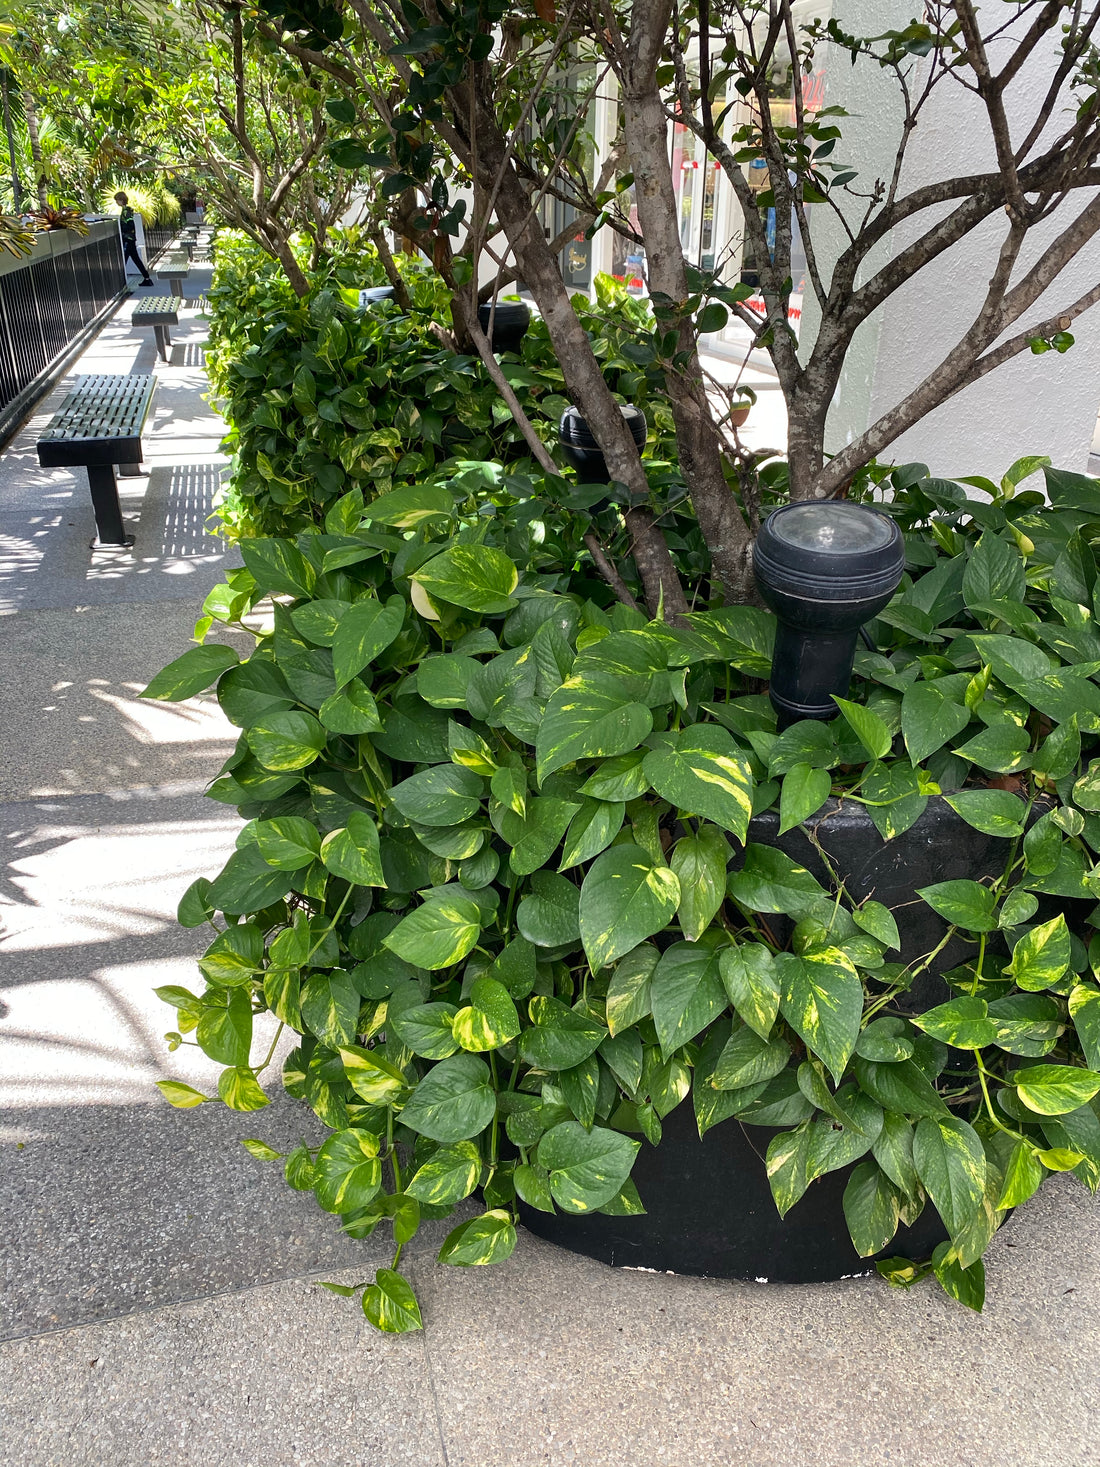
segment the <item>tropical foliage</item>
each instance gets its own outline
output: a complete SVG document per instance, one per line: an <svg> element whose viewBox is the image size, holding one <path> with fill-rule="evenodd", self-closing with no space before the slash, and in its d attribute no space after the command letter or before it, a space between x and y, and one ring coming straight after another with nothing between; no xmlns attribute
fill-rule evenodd
<svg viewBox="0 0 1100 1467"><path fill-rule="evenodd" d="M356 483L295 535L241 540L245 564L209 596L197 646L156 676L145 696L182 700L211 684L241 739L209 794L247 819L225 870L186 892L180 920L214 928L197 987L159 990L179 1016L170 1044L194 1043L224 1067L216 1096L164 1081L171 1103L262 1110L267 1057L253 1052L253 1020L266 1010L300 1036L282 1078L331 1131L324 1143L281 1156L259 1139L246 1142L357 1237L391 1227L395 1260L355 1291L379 1329L417 1328L420 1309L396 1265L419 1224L479 1195L442 1246L441 1260L464 1265L497 1262L512 1252L520 1206L577 1213L644 1209L629 1174L640 1147L660 1144L663 1117L690 1103L701 1133L732 1122L775 1128L766 1163L778 1210L787 1212L818 1176L853 1163L844 1208L857 1251L880 1257L902 1222L935 1207L947 1236L929 1265L887 1258L881 1271L906 1285L931 1268L950 1294L980 1308L984 1251L1007 1210L1027 1200L1049 1171L1072 1170L1092 1188L1100 1181L1100 940L1089 935L1100 879L1097 569L1087 538L1100 515L1096 481L1045 469L1050 504L1016 486L1042 465L1033 459L965 491L910 464L865 491L906 533L909 572L832 723L799 723L779 734L759 680L768 674L773 621L754 607L701 608L673 624L630 609L542 550L551 494L450 469L373 497ZM872 897L856 901L827 857L829 811L860 805L886 842L919 821L933 799L994 840L995 869L923 887L918 897L943 922L933 951L908 951L894 914ZM952 938L959 955L933 1008L915 1013L906 996ZM203 639L214 621L254 629L250 657ZM801 862L776 847L778 832L804 832Z"/></svg>
<svg viewBox="0 0 1100 1467"><path fill-rule="evenodd" d="M930 8L916 21L904 0L878 6L873 19L816 19L796 0L729 0L686 8L665 0L557 6L537 0L480 0L448 9L412 3L380 10L335 0L288 12L281 0L265 0L257 30L314 77L321 72L339 88L349 132L329 145L343 167L359 166L384 197L415 200L408 224L455 290L455 316L488 366L473 312L481 293L520 277L542 312L566 386L631 500L625 519L650 614L681 614L690 601L647 476L586 333L570 308L561 251L576 236L610 228L641 259L658 326L648 344L676 430L677 455L714 570L731 602L749 599L761 496L755 452L729 431L728 403L705 375L699 340L734 317L771 360L788 408L789 493L797 500L834 496L933 408L1039 342L1068 344L1074 321L1100 300L1100 286L1086 277L1079 292L1068 266L1100 228L1095 167L1100 141L1094 14L1067 0L1027 0L1005 12L964 0ZM861 432L828 434L829 414L863 323L920 274L930 283L945 254L963 244L982 289L933 368L911 380ZM672 123L690 134L700 161L719 170L736 207L730 268L716 255L704 271L685 249L668 132ZM883 151L865 152L840 101L821 107L801 80L853 76L856 96L875 96ZM949 156L917 155L954 107L992 161L953 176ZM791 323L795 295L802 294L815 326L801 344ZM598 157L593 101L615 96ZM763 309L738 276L751 259ZM487 257L498 263L497 281L482 282ZM349 117L364 96L374 105L353 124Z"/></svg>
<svg viewBox="0 0 1100 1467"><path fill-rule="evenodd" d="M351 485L368 491L422 482L427 474L464 472L474 462L475 474L499 485L503 472L521 497L537 479L549 497L541 509L546 563L583 559L585 574L600 575L591 557L602 545L621 566L626 590L635 601L643 595L622 516L630 501L619 486L580 486L568 479L548 479L480 359L453 351L454 342L440 326L451 300L446 283L425 263L403 258L398 262L413 298L408 313L384 303L364 312L359 306L359 288L387 282L375 248L360 230L335 233L305 300L298 300L278 263L240 235L220 233L210 296L210 345L206 356L215 399L232 427L226 445L235 457L220 513L222 525L230 535L277 533L311 519L319 527L330 504ZM597 277L595 302L576 296L574 306L597 351L616 401L641 407L648 419L647 473L681 564L705 600L710 562L675 461L674 427L650 344L655 327L651 308L608 277ZM499 365L547 454L556 452L558 423L568 401L546 328L536 319L522 341L522 352ZM762 477L773 497L786 488L785 464L777 459ZM304 269L308 244L298 246Z"/></svg>
<svg viewBox="0 0 1100 1467"><path fill-rule="evenodd" d="M465 1209L439 1256L463 1266L507 1258L521 1209L631 1213L645 1206L630 1172L675 1106L691 1104L701 1134L729 1124L760 1125L772 1194L785 1215L821 1175L849 1168L844 1207L855 1248L900 1285L931 1271L956 1299L981 1307L984 1252L999 1223L1055 1170L1100 1183L1100 945L1090 932L1100 894L1097 484L1032 459L964 486L875 457L937 404L1029 347L1063 349L1100 287L1039 302L1100 226L1093 169L1100 147L1093 24L1077 6L1024 0L1012 37L966 0L870 36L799 20L792 0L748 0L677 10L666 0L602 7L482 0L454 9L327 4L205 7L186 10L211 69L153 87L180 160L201 158L238 227L280 267L280 278L235 241L220 262L210 364L237 458L224 514L245 560L208 598L192 649L154 678L147 696L181 700L213 684L240 742L209 793L247 821L225 870L183 897L181 921L215 929L196 987L161 991L179 1016L169 1044L194 1043L223 1068L216 1096L165 1081L172 1103L262 1111L274 1047L254 1053L253 1022L265 1011L299 1036L283 1078L331 1134L282 1158L259 1137L245 1143L358 1237L389 1227L395 1258L354 1291L379 1329L417 1328L420 1308L397 1265L422 1220ZM897 517L906 536L907 579L875 623L835 720L777 729L766 692L774 623L751 602L751 541L772 503L840 494ZM938 367L854 441L826 453L827 413L861 323L950 247L996 226L985 302ZM828 848L832 812L856 808L886 844L930 815L988 840L996 863L912 894L940 935L915 945L907 915L850 888ZM738 198L764 295L684 257L666 140L670 119L696 134ZM699 340L735 316L771 356L791 415L787 460L745 447L699 359ZM843 108L808 109L797 77L833 55L898 96L899 146L885 179L848 157ZM956 80L977 98L998 166L909 189L917 122ZM602 280L595 303L565 290L562 241L606 226L646 253L647 305ZM373 228L385 219L431 260L431 271L338 237L332 209L359 176ZM495 358L475 308L522 279L541 311L517 355ZM604 453L610 484L578 484L554 444L559 413L577 403ZM945 1238L929 1263L881 1256L926 1207L939 1215ZM1059 52L1035 126L1022 137L1004 97ZM798 239L821 328L800 350L788 317ZM587 109L605 81L620 98L610 143L596 170ZM363 312L357 287L385 279L411 298ZM205 639L216 621L256 639L250 657ZM618 409L638 404L650 431L637 447ZM548 228L546 200L563 207L567 235ZM906 232L906 249L885 260L879 245ZM1048 496L1018 486L1043 468ZM562 82L565 53L584 79Z"/></svg>

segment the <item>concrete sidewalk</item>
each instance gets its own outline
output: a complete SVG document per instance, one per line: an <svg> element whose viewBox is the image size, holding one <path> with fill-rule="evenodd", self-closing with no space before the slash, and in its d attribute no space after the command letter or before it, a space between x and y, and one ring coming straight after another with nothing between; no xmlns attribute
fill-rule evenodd
<svg viewBox="0 0 1100 1467"><path fill-rule="evenodd" d="M217 1070L189 1047L169 1056L161 1037L173 1018L150 991L157 983L190 983L203 938L173 923L177 897L196 875L214 873L232 845L238 821L200 792L236 738L212 699L150 706L136 696L155 670L185 649L202 596L226 566L224 548L202 531L219 468L220 422L202 400L201 317L183 313L171 364L156 363L150 333L133 333L125 305L74 370L157 370L160 382L147 477L120 481L137 543L132 551L89 552L93 523L83 474L38 469L33 442L62 393L53 394L0 461L0 716L4 730L0 982L0 1467L361 1467L697 1466L994 1467L1040 1460L1051 1467L1099 1465L1100 1209L1077 1184L1058 1178L994 1242L985 1315L975 1317L930 1287L898 1295L874 1278L803 1288L709 1281L606 1268L524 1235L512 1260L493 1269L445 1269L433 1257L448 1223L427 1227L403 1260L424 1309L423 1334L379 1337L351 1302L319 1290L317 1279L366 1280L389 1251L384 1241L356 1242L237 1143L255 1134L282 1148L319 1130L307 1111L283 1098L251 1117L212 1107L179 1113L161 1102L152 1082L169 1075L204 1085Z"/></svg>

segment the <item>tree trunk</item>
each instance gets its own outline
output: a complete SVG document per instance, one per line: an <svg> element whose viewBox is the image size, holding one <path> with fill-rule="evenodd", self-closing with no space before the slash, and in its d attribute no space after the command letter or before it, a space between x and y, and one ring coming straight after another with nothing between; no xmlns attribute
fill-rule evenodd
<svg viewBox="0 0 1100 1467"><path fill-rule="evenodd" d="M668 548L650 507L651 492L639 452L608 387L587 336L573 308L555 257L551 253L538 219L510 158L490 102L479 98L477 120L479 184L490 192L499 179L496 210L524 279L539 306L568 388L602 449L610 476L628 487L634 503L626 516L634 557L643 584L648 612L654 617L660 608L669 620L687 611L687 601Z"/></svg>
<svg viewBox="0 0 1100 1467"><path fill-rule="evenodd" d="M23 189L17 165L15 141L11 116L9 82L9 75L6 67L0 75L0 95L2 95L3 121L8 147L13 193L13 207L16 215L21 215L23 211Z"/></svg>
<svg viewBox="0 0 1100 1467"><path fill-rule="evenodd" d="M37 116L33 94L29 88L23 88L24 112L34 169L38 198L39 209L45 211L48 206L47 182L37 122Z"/></svg>
<svg viewBox="0 0 1100 1467"><path fill-rule="evenodd" d="M824 413L819 403L806 403L803 392L795 392L789 404L788 440L787 451L789 482L789 496L792 502L804 501L825 496L817 481L823 465Z"/></svg>
<svg viewBox="0 0 1100 1467"><path fill-rule="evenodd" d="M299 265L286 235L272 232L272 243L270 251L277 259L296 296L303 300L309 293L309 281Z"/></svg>
<svg viewBox="0 0 1100 1467"><path fill-rule="evenodd" d="M729 601L752 600L751 531L725 478L720 444L702 374L693 321L682 313L677 323L677 353L687 353L684 367L666 370L666 385L675 425L680 467L717 575ZM680 304L690 295L678 227L678 215L668 155L667 122L653 76L644 76L638 81L626 77L622 97L625 147L634 177L639 220L646 241L649 290Z"/></svg>
<svg viewBox="0 0 1100 1467"><path fill-rule="evenodd" d="M373 226L368 229L368 236L374 244L387 278L394 289L396 301L403 311L408 311L412 304L406 284L398 269L385 236L385 229L380 226Z"/></svg>

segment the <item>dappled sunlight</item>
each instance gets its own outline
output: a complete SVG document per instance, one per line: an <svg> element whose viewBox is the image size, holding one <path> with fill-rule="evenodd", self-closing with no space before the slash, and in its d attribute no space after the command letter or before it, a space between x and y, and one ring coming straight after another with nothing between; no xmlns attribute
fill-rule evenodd
<svg viewBox="0 0 1100 1467"><path fill-rule="evenodd" d="M44 804L34 808L35 822L1 832L6 851L4 875L0 891L0 954L71 948L77 943L101 943L129 936L158 933L173 925L178 897L195 878L214 874L230 852L241 821L233 814L202 820L120 820L119 824L80 824L78 812ZM151 813L168 802L154 796L144 801ZM118 800L120 816L125 812L125 798Z"/></svg>
<svg viewBox="0 0 1100 1467"><path fill-rule="evenodd" d="M223 740L236 737L212 695L193 699L181 705L139 698L142 684L124 684L128 694L111 692L105 680L89 680L89 694L96 700L111 707L120 715L132 737L144 744L189 743L199 739Z"/></svg>
<svg viewBox="0 0 1100 1467"><path fill-rule="evenodd" d="M212 819L156 818L168 811L197 808L196 793L170 787L14 807L0 836L5 846L4 878L0 884L0 1107L155 1102L154 1080L172 1077L211 1091L220 1068L189 1044L170 1055L162 1036L176 1026L174 1012L155 996L154 987L170 984L202 989L195 961L212 936L211 930L185 931L174 920L180 894L199 876L214 876L232 849L241 822L234 813L211 810ZM271 1019L256 1022L257 1053L275 1034Z"/></svg>
<svg viewBox="0 0 1100 1467"><path fill-rule="evenodd" d="M182 442L188 449L192 442L203 442L213 438L219 439L224 431L220 420L213 414L193 414L187 417L176 416L170 410L148 427L144 436L150 452L156 453L156 444L166 438L171 438L175 446Z"/></svg>
<svg viewBox="0 0 1100 1467"><path fill-rule="evenodd" d="M26 739L18 750L9 750L0 798L37 799L183 780L199 788L211 779L236 745L238 732L225 718L212 694L205 694L184 704L167 704L140 699L141 683L103 678L68 679L62 676L27 689L19 715ZM67 671L63 664L54 671Z"/></svg>
<svg viewBox="0 0 1100 1467"><path fill-rule="evenodd" d="M44 513L30 517L21 533L14 533L9 530L0 531L0 588L33 573L39 568L45 553L47 536L61 525L63 515L59 513ZM17 584L14 596L0 594L0 615L17 611L20 588Z"/></svg>
<svg viewBox="0 0 1100 1467"><path fill-rule="evenodd" d="M170 364L174 367L189 369L205 369L205 349L200 343L188 341L174 344L170 356Z"/></svg>
<svg viewBox="0 0 1100 1467"><path fill-rule="evenodd" d="M94 528L90 497L83 477L64 476L35 507L6 514L0 526L0 616L45 605L83 605L117 597L139 581L156 583L142 586L142 596L193 596L197 607L224 567L239 563L239 554L209 532L207 525L220 485L224 460L212 453L222 429L219 420L211 419L210 435L197 444L204 462L178 461L195 456L183 453L173 432L171 462L158 462L151 451L142 476L122 476L117 483L127 531L136 537L133 547L89 545Z"/></svg>
<svg viewBox="0 0 1100 1467"><path fill-rule="evenodd" d="M197 877L215 875L231 852L241 822L235 811L201 800L201 793L238 738L210 692L180 705L141 699L148 676L188 647L191 627L207 591L240 556L206 529L225 461L218 451L225 424L203 399L205 325L188 312L175 335L179 365L163 371L150 337L131 326L131 300L121 307L5 450L0 485L0 606L10 673L0 691L0 723L9 732L0 797L18 802L0 809L0 1071L0 1147L46 1138L41 1130L21 1128L11 1110L45 1106L162 1104L153 1082L174 1077L213 1093L220 1068L190 1042L170 1054L163 1035L176 1027L176 1015L152 991L161 985L204 986L194 962L213 936L209 928L187 931L175 921L179 897ZM155 371L158 379L141 473L118 476L119 498L134 547L91 547L94 523L85 471L40 468L35 443L80 373ZM256 1053L267 1049L276 1026L267 1015L256 1024ZM279 1081L277 1064L264 1077Z"/></svg>
<svg viewBox="0 0 1100 1467"><path fill-rule="evenodd" d="M8 1125L0 1124L0 1146L10 1145L23 1146L32 1141L50 1141L56 1138L56 1132L44 1131L27 1125Z"/></svg>
<svg viewBox="0 0 1100 1467"><path fill-rule="evenodd" d="M174 1011L158 999L153 988L170 984L201 989L193 958L176 958L102 966L81 977L58 975L0 989L0 1107L25 1109L32 1106L151 1102L158 1099L153 1083L161 1079L176 1079L213 1093L221 1067L188 1043L169 1053L163 1034L175 1028ZM276 1024L269 1014L256 1019L253 1050L262 1056L275 1034ZM268 1086L279 1081L277 1063L267 1073Z"/></svg>

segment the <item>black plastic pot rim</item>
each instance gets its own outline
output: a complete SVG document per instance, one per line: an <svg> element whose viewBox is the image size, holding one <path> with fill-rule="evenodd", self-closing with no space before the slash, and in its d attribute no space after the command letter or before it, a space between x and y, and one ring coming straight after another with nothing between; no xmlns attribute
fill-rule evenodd
<svg viewBox="0 0 1100 1467"><path fill-rule="evenodd" d="M574 407L565 409L559 424L559 440L564 444L581 449L603 453L598 442L579 410ZM624 421L627 425L636 444L641 448L648 435L648 426L643 411L632 405L620 405L620 410Z"/></svg>
<svg viewBox="0 0 1100 1467"><path fill-rule="evenodd" d="M559 434L559 441L563 443L581 450L602 453L599 443L591 433L571 431L564 431ZM632 431L632 437L639 448L644 445L646 436L640 436Z"/></svg>

